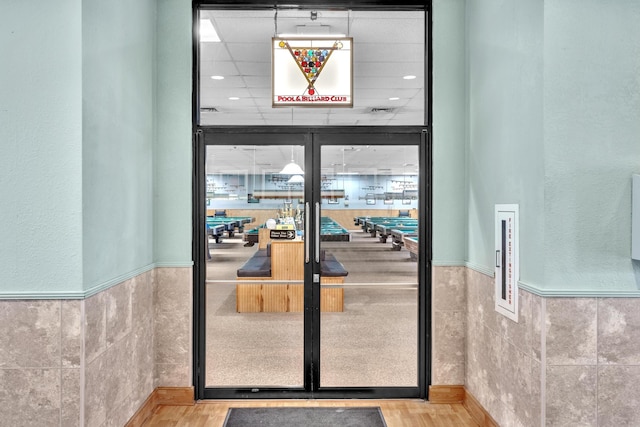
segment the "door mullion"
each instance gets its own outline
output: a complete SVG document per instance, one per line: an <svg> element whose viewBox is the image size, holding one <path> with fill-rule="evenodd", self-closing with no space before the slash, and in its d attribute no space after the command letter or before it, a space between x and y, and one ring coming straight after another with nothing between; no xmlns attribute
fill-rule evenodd
<svg viewBox="0 0 640 427"><path fill-rule="evenodd" d="M315 261L320 259L317 249L316 235L315 231L319 224L320 219L316 212L316 207L320 202L321 188L320 147L316 140L316 134L311 134L311 146L310 155L307 159L307 170L311 171L312 199L311 197L312 216L311 238L311 254L312 276L309 282L312 292L311 310L312 316L311 332L313 337L312 341L313 371L312 369L313 383L312 392L317 392L320 386L320 378L321 374L320 367L320 322L321 318L320 307L320 263ZM317 281L313 278L318 278Z"/></svg>

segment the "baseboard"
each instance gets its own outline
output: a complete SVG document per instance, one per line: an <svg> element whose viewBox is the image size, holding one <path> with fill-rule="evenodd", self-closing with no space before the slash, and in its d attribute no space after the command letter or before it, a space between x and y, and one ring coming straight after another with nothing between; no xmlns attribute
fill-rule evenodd
<svg viewBox="0 0 640 427"><path fill-rule="evenodd" d="M464 386L460 385L430 385L429 388L429 402L432 403L442 404L445 403L463 403L465 396L465 390Z"/></svg>
<svg viewBox="0 0 640 427"><path fill-rule="evenodd" d="M190 406L195 404L193 387L157 387L150 395L143 404L124 427L139 427L143 426L146 420L154 413L158 406L162 405L181 406Z"/></svg>
<svg viewBox="0 0 640 427"><path fill-rule="evenodd" d="M157 401L156 405L191 406L195 404L194 395L194 387L159 387L154 391Z"/></svg>
<svg viewBox="0 0 640 427"><path fill-rule="evenodd" d="M463 405L467 410L472 417L478 423L480 427L499 427L499 425L491 416L485 409L477 400L468 390L464 389L464 396Z"/></svg>

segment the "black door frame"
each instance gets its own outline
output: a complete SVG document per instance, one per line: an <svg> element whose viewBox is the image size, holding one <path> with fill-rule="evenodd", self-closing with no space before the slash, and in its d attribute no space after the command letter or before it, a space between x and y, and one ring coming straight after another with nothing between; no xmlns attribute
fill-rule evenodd
<svg viewBox="0 0 640 427"><path fill-rule="evenodd" d="M424 10L428 17L425 45L426 73L425 126L387 127L347 126L342 127L264 126L245 127L237 126L224 126L208 127L199 125L199 60L197 26L200 7L244 9L249 8L272 8L283 2L277 1L267 4L257 1L241 1L232 3L219 1L193 0L194 41L193 46L193 192L193 295L193 380L196 399L250 399L297 398L428 398L428 387L431 383L431 292L432 228L432 119L432 25L431 0L396 3L392 1L336 1L326 0L321 3L303 0L296 2L302 7L341 7L353 9ZM204 229L206 223L205 176L206 135L215 133L242 134L279 133L312 134L354 134L417 133L421 134L419 180L419 238L420 245L418 257L419 268L418 369L418 387L322 388L313 391L297 388L277 388L255 389L223 388L209 389L205 388L206 332L205 281L206 277ZM305 354L305 387L315 381L315 388L319 385L318 366L306 367L312 360ZM304 314L306 323L308 316L318 316L313 324L318 337L320 310ZM312 271L310 266L305 268L305 284L310 281ZM305 200L312 200L312 196L305 186ZM305 349L309 345L311 338L305 335ZM306 170L313 170L313 164L305 164ZM305 304L313 296L305 294ZM307 149L320 150L312 144ZM319 347L312 350L318 352Z"/></svg>
<svg viewBox="0 0 640 427"><path fill-rule="evenodd" d="M291 126L287 127L201 127L196 134L194 156L194 198L197 212L194 216L194 380L197 399L248 399L293 398L426 398L427 387L430 382L430 321L431 233L429 181L431 173L430 160L430 147L427 129L423 127L344 127L310 128ZM206 369L206 262L205 258L206 232L205 179L206 146L217 144L216 135L221 145L256 145L255 139L270 139L275 136L280 137L266 144L271 145L301 145L305 147L305 170L312 171L311 184L305 186L305 202L314 203L320 194L320 164L313 164L313 160L319 160L321 147L329 145L345 145L344 141L323 141L321 145L314 140L318 136L347 136L349 140L364 140L371 145L386 145L393 139L404 135L415 139L415 143L409 145L419 147L419 236L420 248L418 254L418 307L419 311L417 338L418 355L417 387L320 387L320 370L319 365L321 316L320 309L319 283L312 283L313 273L319 274L319 266L313 261L305 265L305 282L312 286L305 286L304 339L304 384L302 388L250 387L226 388L207 388L205 383ZM312 213L309 229L314 230L316 218ZM315 258L315 247L312 243L310 257Z"/></svg>

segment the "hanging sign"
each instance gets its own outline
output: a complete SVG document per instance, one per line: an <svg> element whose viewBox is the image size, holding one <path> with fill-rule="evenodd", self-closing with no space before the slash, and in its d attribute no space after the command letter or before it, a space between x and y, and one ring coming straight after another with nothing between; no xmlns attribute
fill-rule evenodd
<svg viewBox="0 0 640 427"><path fill-rule="evenodd" d="M272 107L279 107L303 106L332 108L341 107L353 107L353 73L352 38L272 38Z"/></svg>

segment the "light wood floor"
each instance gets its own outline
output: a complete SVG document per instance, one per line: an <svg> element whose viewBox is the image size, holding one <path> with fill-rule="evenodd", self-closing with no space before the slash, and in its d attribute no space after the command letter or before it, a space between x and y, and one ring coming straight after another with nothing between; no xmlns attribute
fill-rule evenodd
<svg viewBox="0 0 640 427"><path fill-rule="evenodd" d="M324 407L347 406L380 406L388 427L476 427L480 426L471 417L462 404L434 404L418 400L291 400L277 401L212 401L200 402L193 406L159 406L153 416L145 423L144 427L156 426L161 427L177 426L194 427L204 426L209 427L222 427L229 407L303 406L320 406Z"/></svg>

